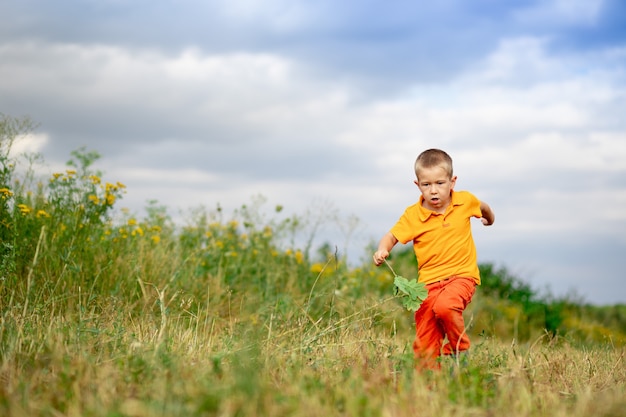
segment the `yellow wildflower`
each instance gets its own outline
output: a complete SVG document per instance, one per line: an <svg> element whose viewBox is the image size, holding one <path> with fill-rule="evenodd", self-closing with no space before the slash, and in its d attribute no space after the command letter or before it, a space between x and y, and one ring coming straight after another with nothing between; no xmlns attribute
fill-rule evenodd
<svg viewBox="0 0 626 417"><path fill-rule="evenodd" d="M105 197L106 197L106 201L108 205L112 206L114 203L116 199L115 195L108 193L107 193Z"/></svg>
<svg viewBox="0 0 626 417"><path fill-rule="evenodd" d="M99 199L96 195L92 194L88 196L88 200L92 202L97 205L98 203L99 205Z"/></svg>
<svg viewBox="0 0 626 417"><path fill-rule="evenodd" d="M94 185L99 185L101 183L101 179L97 176L96 175L92 175L88 177Z"/></svg>
<svg viewBox="0 0 626 417"><path fill-rule="evenodd" d="M66 170L66 174L70 177L76 174L76 171L74 170Z"/></svg>
<svg viewBox="0 0 626 417"><path fill-rule="evenodd" d="M36 216L37 217L39 218L42 217L50 218L51 216L46 211L42 210L38 210Z"/></svg>
<svg viewBox="0 0 626 417"><path fill-rule="evenodd" d="M137 224L137 220L134 218L130 218L127 222L127 223L129 226L133 226Z"/></svg>
<svg viewBox="0 0 626 417"><path fill-rule="evenodd" d="M296 261L298 264L302 264L304 257L303 253L299 250L297 250L295 254L295 257Z"/></svg>
<svg viewBox="0 0 626 417"><path fill-rule="evenodd" d="M156 244L160 242L160 238L161 239L159 235L153 235L152 237L151 235L151 240Z"/></svg>
<svg viewBox="0 0 626 417"><path fill-rule="evenodd" d="M4 198L8 198L12 196L13 194L13 192L7 188L2 188L0 189L0 193L3 199Z"/></svg>
<svg viewBox="0 0 626 417"><path fill-rule="evenodd" d="M312 263L310 270L314 273L320 273L323 271L324 267L325 266L320 263L314 263L313 265Z"/></svg>
<svg viewBox="0 0 626 417"><path fill-rule="evenodd" d="M31 212L32 210L27 205L23 204L18 204L18 208L23 216Z"/></svg>

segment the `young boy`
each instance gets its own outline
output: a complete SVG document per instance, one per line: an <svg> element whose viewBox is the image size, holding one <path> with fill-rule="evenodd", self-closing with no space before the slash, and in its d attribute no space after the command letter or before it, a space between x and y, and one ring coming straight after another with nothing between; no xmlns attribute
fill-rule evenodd
<svg viewBox="0 0 626 417"><path fill-rule="evenodd" d="M476 216L487 226L493 224L495 217L490 207L466 191L453 191L457 177L453 175L452 158L445 152L438 149L430 149L420 153L415 162L416 184L421 193L419 202L407 208L396 224L383 236L373 257L374 263L378 266L382 264L398 241L404 244L412 241L418 264L418 280L426 285L429 294L415 314L416 336L413 346L415 356L419 361L418 367L434 369L439 368L438 359L443 350L443 355L454 355L469 349L470 342L466 332L462 313L471 300L480 279L475 245L472 237L470 219ZM442 346L446 336L449 342Z"/></svg>

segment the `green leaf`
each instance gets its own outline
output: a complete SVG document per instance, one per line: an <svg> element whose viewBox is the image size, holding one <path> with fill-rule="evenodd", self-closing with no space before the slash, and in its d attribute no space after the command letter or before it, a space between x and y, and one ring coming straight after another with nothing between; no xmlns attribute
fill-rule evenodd
<svg viewBox="0 0 626 417"><path fill-rule="evenodd" d="M414 300L407 298L402 298L402 303L405 308L410 311L417 311L421 305L422 301L423 300Z"/></svg>
<svg viewBox="0 0 626 417"><path fill-rule="evenodd" d="M419 308L421 304L426 298L428 294L428 291L423 283L419 283L416 279L409 280L401 276L395 276L394 281L396 292L400 294L403 306L408 310L415 311Z"/></svg>

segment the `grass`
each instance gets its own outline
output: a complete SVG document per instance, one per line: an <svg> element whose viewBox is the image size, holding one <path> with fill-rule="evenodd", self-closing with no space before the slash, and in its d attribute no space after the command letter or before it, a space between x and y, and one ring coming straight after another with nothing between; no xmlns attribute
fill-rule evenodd
<svg viewBox="0 0 626 417"><path fill-rule="evenodd" d="M337 309L343 311L334 318L312 319L303 304L284 311L276 306L257 321L234 302L228 312L219 313L221 306L210 307L210 299L201 310L169 314L163 304L168 294L155 291L150 302L138 309L110 296L89 309L79 303L73 312L54 307L23 317L21 306L10 306L2 321L2 358L0 400L0 414L8 416L36 415L47 416L172 416L288 416L352 415L357 416L615 416L624 415L626 378L624 351L607 346L577 347L558 339L541 338L530 345L519 346L492 339L477 340L467 363L460 367L452 361L444 362L442 372L424 374L415 372L408 343L411 337L406 315L394 302L365 301L352 311L350 300L337 300Z"/></svg>

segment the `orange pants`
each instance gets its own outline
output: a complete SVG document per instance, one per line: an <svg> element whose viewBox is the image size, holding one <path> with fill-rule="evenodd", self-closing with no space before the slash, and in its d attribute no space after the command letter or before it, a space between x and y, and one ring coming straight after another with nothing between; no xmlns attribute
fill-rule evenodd
<svg viewBox="0 0 626 417"><path fill-rule="evenodd" d="M416 337L413 346L415 356L418 361L418 367L428 369L439 369L438 359L441 354L448 355L467 350L470 346L470 341L466 332L463 315L463 311L470 302L475 291L476 283L472 278L458 277L453 277L427 285L428 295L420 307L415 313ZM445 336L449 341L442 347Z"/></svg>

